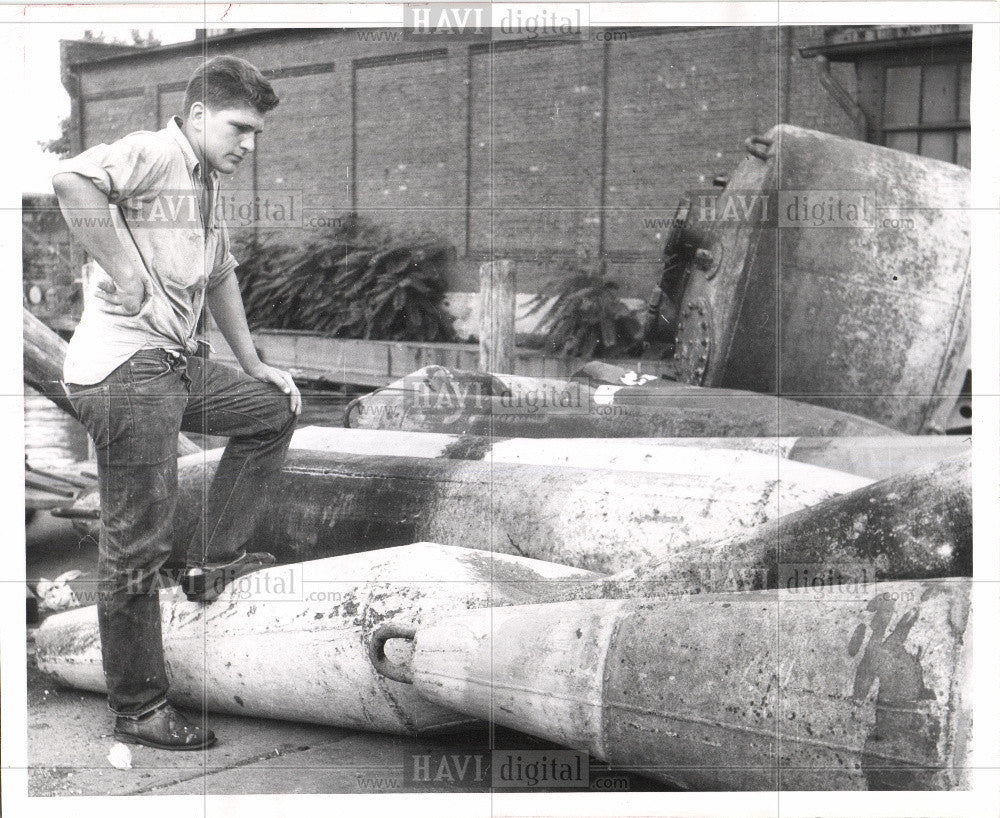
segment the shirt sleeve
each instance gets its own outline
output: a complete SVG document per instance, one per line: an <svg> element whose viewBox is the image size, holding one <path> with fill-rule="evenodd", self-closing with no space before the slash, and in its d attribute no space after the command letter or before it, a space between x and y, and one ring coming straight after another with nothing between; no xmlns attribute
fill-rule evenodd
<svg viewBox="0 0 1000 818"><path fill-rule="evenodd" d="M231 242L226 224L223 220L220 225L220 234L221 238L217 252L214 266L207 283L207 288L212 289L229 277L235 275L235 270L238 265L238 261L231 251Z"/></svg>
<svg viewBox="0 0 1000 818"><path fill-rule="evenodd" d="M54 175L70 172L88 179L115 204L144 195L163 186L167 176L171 158L169 146L153 132L135 132L111 144L99 144L67 160L60 162Z"/></svg>

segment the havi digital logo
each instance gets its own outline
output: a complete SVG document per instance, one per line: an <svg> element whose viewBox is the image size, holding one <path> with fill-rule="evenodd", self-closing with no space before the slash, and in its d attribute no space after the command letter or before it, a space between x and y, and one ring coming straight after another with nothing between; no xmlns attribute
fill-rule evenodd
<svg viewBox="0 0 1000 818"><path fill-rule="evenodd" d="M489 36L490 22L490 4L465 5L451 4L406 4L404 8L404 20L403 33L405 38L425 41L439 39L454 42L460 40L481 39Z"/></svg>

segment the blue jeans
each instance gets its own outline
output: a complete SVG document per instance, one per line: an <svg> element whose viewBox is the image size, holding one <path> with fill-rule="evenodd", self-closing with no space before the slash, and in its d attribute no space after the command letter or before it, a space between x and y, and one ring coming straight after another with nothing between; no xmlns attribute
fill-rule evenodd
<svg viewBox="0 0 1000 818"><path fill-rule="evenodd" d="M70 401L96 445L101 506L101 525L98 572L98 614L109 706L115 714L138 716L166 701L168 685L164 663L159 602L159 572L171 555L173 517L177 502L177 439L182 430L231 438L207 493L207 507L185 555L188 565L230 561L242 553L244 545L266 507L259 501L278 477L296 421L287 397L276 386L200 357L149 349L139 351L96 386L66 385Z"/></svg>

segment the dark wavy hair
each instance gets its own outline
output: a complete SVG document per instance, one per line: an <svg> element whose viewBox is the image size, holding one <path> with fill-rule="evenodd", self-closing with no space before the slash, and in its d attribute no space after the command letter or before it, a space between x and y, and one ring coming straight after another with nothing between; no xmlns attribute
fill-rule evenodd
<svg viewBox="0 0 1000 818"><path fill-rule="evenodd" d="M184 117L188 115L193 102L201 102L213 110L250 105L262 115L278 106L279 100L270 84L256 67L247 61L234 56L217 56L203 63L191 76L186 89L184 103Z"/></svg>

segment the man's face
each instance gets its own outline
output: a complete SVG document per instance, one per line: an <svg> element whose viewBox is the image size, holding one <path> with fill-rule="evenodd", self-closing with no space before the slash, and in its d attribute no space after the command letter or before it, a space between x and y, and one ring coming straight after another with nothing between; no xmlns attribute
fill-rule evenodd
<svg viewBox="0 0 1000 818"><path fill-rule="evenodd" d="M210 167L224 174L232 174L239 168L242 162L255 148L256 135L262 131L265 117L251 106L220 109L216 111L196 103L191 110L191 125L199 144L204 159Z"/></svg>

